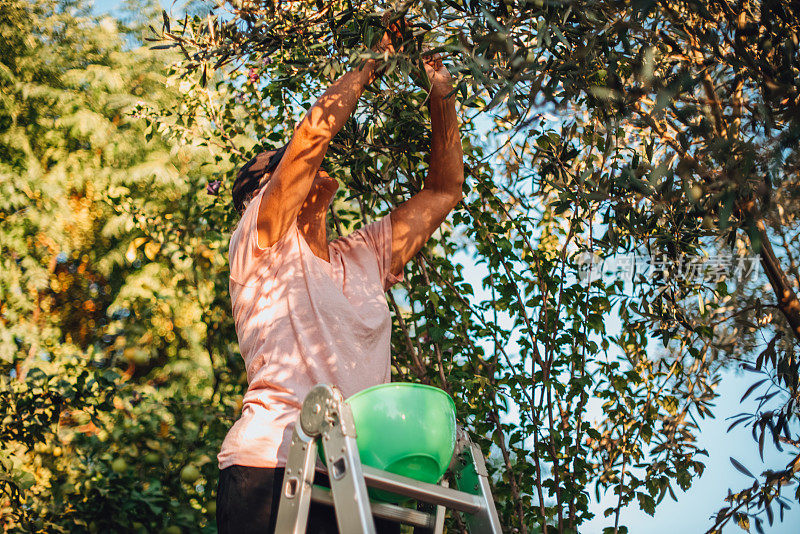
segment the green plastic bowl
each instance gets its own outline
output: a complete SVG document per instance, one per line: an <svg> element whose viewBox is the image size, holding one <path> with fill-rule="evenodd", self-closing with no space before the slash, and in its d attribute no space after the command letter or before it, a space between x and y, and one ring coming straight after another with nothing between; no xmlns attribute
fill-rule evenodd
<svg viewBox="0 0 800 534"><path fill-rule="evenodd" d="M347 399L352 411L357 437L357 444L362 464L428 483L437 483L445 473L454 451L456 436L455 406L451 397L441 389L426 385L407 383L389 383L372 387L359 392ZM397 502L403 498L384 492L370 490L374 499Z"/></svg>

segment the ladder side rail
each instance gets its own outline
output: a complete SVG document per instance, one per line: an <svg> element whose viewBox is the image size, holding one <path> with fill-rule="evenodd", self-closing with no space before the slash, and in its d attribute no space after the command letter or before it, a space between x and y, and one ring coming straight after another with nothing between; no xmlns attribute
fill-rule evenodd
<svg viewBox="0 0 800 534"><path fill-rule="evenodd" d="M435 516L434 524L432 530L434 534L443 534L444 528L444 524L446 511L446 507L440 504L436 505ZM441 483L442 487L448 488L449 486L447 479L443 479Z"/></svg>
<svg viewBox="0 0 800 534"><path fill-rule="evenodd" d="M305 534L307 525L314 475L315 460L317 452L317 444L315 439L308 436L303 432L299 422L297 422L294 429L282 484L275 531L284 534Z"/></svg>
<svg viewBox="0 0 800 534"><path fill-rule="evenodd" d="M479 447L469 439L466 447L464 447L459 464L454 474L457 486L461 489L474 494L482 503L478 512L464 516L467 529L471 534L502 534L502 529L496 509L491 490L488 474L482 453Z"/></svg>
<svg viewBox="0 0 800 534"><path fill-rule="evenodd" d="M429 514L430 520L428 526L422 525L415 527L413 534L443 534L444 524L446 511L446 507L442 505L436 505L417 500L417 510ZM443 479L440 483L444 488L449 486L447 479Z"/></svg>
<svg viewBox="0 0 800 534"><path fill-rule="evenodd" d="M376 530L356 442L356 433L349 405L339 399L333 408L330 424L322 434L324 448L326 455L325 459L334 501L334 508L340 533L352 534L376 534Z"/></svg>

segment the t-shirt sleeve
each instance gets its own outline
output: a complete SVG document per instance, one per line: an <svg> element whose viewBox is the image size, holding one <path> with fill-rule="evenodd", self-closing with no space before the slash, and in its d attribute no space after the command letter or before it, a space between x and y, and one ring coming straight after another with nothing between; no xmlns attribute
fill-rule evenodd
<svg viewBox="0 0 800 534"><path fill-rule="evenodd" d="M339 239L350 246L357 246L362 242L376 258L378 266L379 276L383 284L384 291L388 291L394 284L403 280L403 272L396 276L391 273L392 251L392 225L389 213L381 218L360 228L344 238Z"/></svg>
<svg viewBox="0 0 800 534"><path fill-rule="evenodd" d="M244 285L258 284L280 256L279 252L297 229L294 221L287 231L276 243L269 247L263 248L258 245L257 219L259 204L266 188L262 188L261 192L256 195L249 203L230 239L229 249L230 279L235 282Z"/></svg>

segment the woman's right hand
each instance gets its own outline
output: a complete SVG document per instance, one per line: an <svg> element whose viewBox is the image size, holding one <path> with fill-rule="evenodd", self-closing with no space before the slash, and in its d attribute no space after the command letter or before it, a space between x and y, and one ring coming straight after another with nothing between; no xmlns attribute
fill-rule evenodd
<svg viewBox="0 0 800 534"><path fill-rule="evenodd" d="M395 21L387 28L382 37L380 42L373 48L378 52L388 51L392 55L396 53L392 39L393 35L396 42L402 42L404 38L402 29L408 25L404 17ZM391 15L391 11L388 11L383 14L382 19L383 25L386 26Z"/></svg>
<svg viewBox="0 0 800 534"><path fill-rule="evenodd" d="M439 53L430 53L429 49L424 51L421 57L430 85L431 91L431 95L443 97L453 89L452 81L452 77L450 73L443 63Z"/></svg>

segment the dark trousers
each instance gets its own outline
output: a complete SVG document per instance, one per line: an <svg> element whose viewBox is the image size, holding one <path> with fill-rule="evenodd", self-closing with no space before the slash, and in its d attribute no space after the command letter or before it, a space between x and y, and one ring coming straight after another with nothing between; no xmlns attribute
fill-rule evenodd
<svg viewBox="0 0 800 534"><path fill-rule="evenodd" d="M219 534L269 534L274 533L284 473L284 468L264 468L234 465L221 470L218 484L216 516ZM332 507L311 501L307 530L308 534L339 534L334 511ZM375 518L377 534L400 534L399 524ZM315 474L314 485L330 487L328 477L320 473Z"/></svg>

